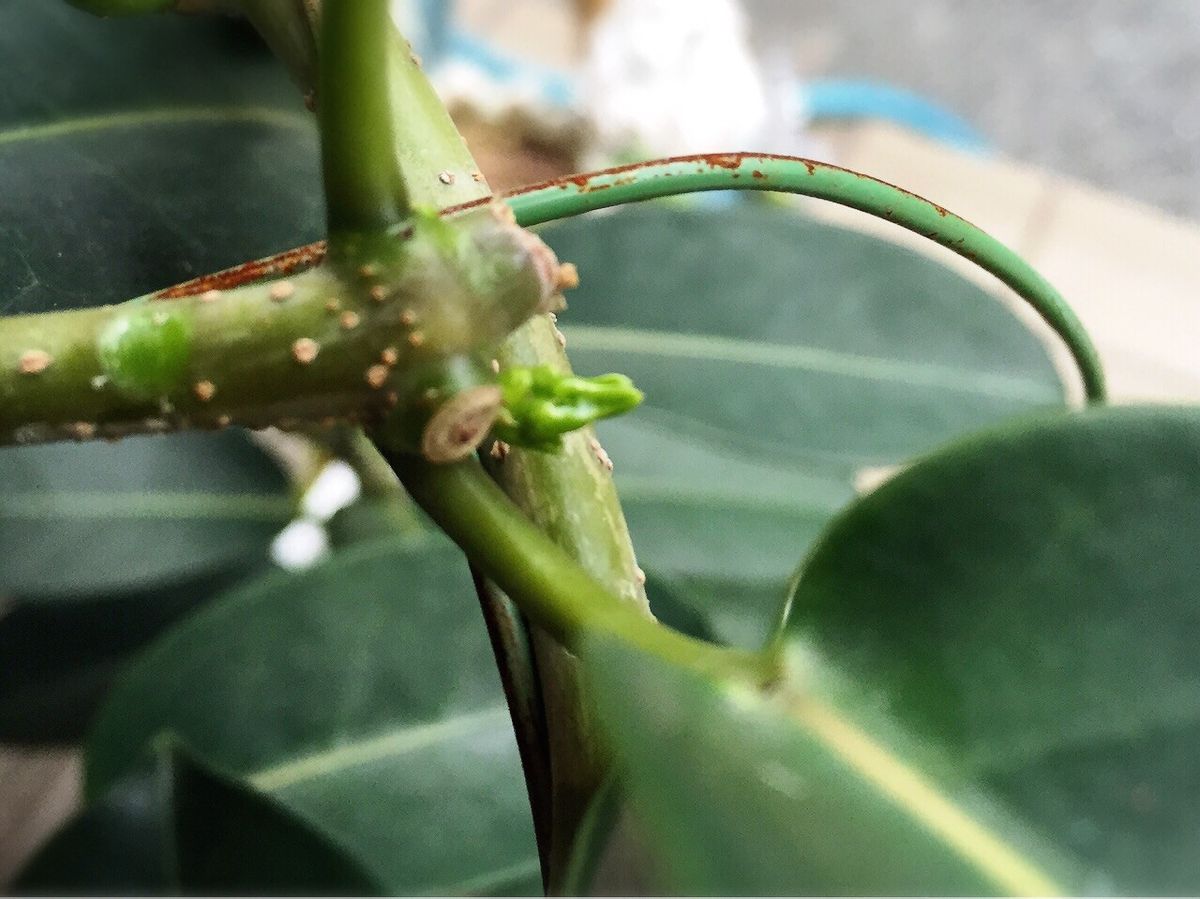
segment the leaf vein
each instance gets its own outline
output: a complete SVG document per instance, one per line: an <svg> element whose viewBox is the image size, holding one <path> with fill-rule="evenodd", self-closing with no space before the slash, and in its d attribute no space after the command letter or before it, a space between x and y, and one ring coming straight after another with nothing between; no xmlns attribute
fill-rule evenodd
<svg viewBox="0 0 1200 899"><path fill-rule="evenodd" d="M0 146L91 132L143 126L206 123L248 122L297 129L311 127L311 121L298 113L258 106L202 106L179 108L156 108L78 117L57 121L23 125L0 131Z"/></svg>
<svg viewBox="0 0 1200 899"><path fill-rule="evenodd" d="M620 352L638 355L662 356L697 361L718 361L777 368L820 372L854 378L939 388L954 392L1037 402L1062 399L1052 388L1031 380L1007 375L849 353L803 345L786 345L701 334L582 325L563 325L572 350Z"/></svg>
<svg viewBox="0 0 1200 899"><path fill-rule="evenodd" d="M275 792L293 785L387 758L400 756L432 746L439 742L486 730L510 721L507 705L498 705L438 721L398 728L371 738L300 756L252 773L249 780L255 788L268 792Z"/></svg>

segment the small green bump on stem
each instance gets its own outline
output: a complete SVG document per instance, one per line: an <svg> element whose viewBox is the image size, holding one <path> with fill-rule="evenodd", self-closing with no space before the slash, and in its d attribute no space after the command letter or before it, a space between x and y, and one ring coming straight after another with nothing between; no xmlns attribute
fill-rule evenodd
<svg viewBox="0 0 1200 899"><path fill-rule="evenodd" d="M580 429L599 420L622 414L637 407L645 397L626 375L608 374L589 378L562 374L546 364L533 367L519 367L506 370L499 378L505 402L494 427L494 434L505 443L552 453L561 448L563 434Z"/></svg>
<svg viewBox="0 0 1200 899"><path fill-rule="evenodd" d="M143 303L132 304L129 309L113 319L100 334L97 341L98 356L103 368L103 375L113 387L132 398L143 400L166 396L179 389L185 382L190 357L191 339L188 318L158 304Z"/></svg>

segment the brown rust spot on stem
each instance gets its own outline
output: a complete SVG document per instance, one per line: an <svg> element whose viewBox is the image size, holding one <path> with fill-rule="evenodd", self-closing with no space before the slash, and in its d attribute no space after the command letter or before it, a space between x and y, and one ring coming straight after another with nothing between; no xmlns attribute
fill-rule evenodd
<svg viewBox="0 0 1200 899"><path fill-rule="evenodd" d="M224 291L255 283L269 277L289 275L312 267L320 263L326 253L326 243L322 241L290 250L264 259L250 262L219 272L203 276L166 289L153 295L156 300L176 299L206 294L212 291Z"/></svg>
<svg viewBox="0 0 1200 899"><path fill-rule="evenodd" d="M832 164L781 154L759 153L726 153L679 156L612 167L588 173L572 175L537 183L506 193L506 197L517 197L549 189L578 190L581 194L634 183L638 172L659 166L696 164L698 173L717 168L732 170L753 162L773 160L801 164L814 177L819 171L840 172L887 186L929 207L941 217L953 216L946 208L888 182ZM154 299L173 299L240 287L274 276L284 276L316 266L325 258L327 243L320 241L267 258L201 277L164 290L154 295ZM452 216L503 200L492 195L445 208L440 212L444 216ZM756 180L768 180L769 176L760 169L751 173ZM660 177L670 177L673 173L665 170ZM375 272L369 271L363 273L366 278Z"/></svg>

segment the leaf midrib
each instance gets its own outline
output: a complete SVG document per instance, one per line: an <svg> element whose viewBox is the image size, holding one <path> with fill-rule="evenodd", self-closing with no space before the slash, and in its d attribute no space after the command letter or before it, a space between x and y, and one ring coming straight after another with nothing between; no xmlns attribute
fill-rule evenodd
<svg viewBox="0 0 1200 899"><path fill-rule="evenodd" d="M786 495L765 496L725 489L697 489L690 486L665 484L653 477L624 475L616 478L622 500L632 502L661 503L684 506L710 507L715 505L739 511L770 512L801 518L818 518L824 520L840 509L841 505L832 503L824 504L797 501Z"/></svg>
<svg viewBox="0 0 1200 899"><path fill-rule="evenodd" d="M0 494L0 520L88 520L109 521L117 519L148 520L208 520L231 519L254 521L276 521L290 517L295 511L294 502L284 495L163 491L148 492L94 491L55 491Z"/></svg>
<svg viewBox="0 0 1200 899"><path fill-rule="evenodd" d="M1029 859L919 772L832 707L810 696L788 696L787 713L792 721L928 831L984 874L1002 890L1011 895L1065 895L1063 888Z"/></svg>
<svg viewBox="0 0 1200 899"><path fill-rule="evenodd" d="M395 728L367 739L346 743L293 758L250 773L247 780L256 788L266 792L275 793L300 783L332 775L351 768L390 758L402 756L443 742L510 722L507 705L494 705L471 712L462 713L441 720Z"/></svg>
<svg viewBox="0 0 1200 899"><path fill-rule="evenodd" d="M906 384L994 398L1040 402L1061 400L1061 392L1033 380L1006 375L848 353L800 344L780 344L681 332L571 324L564 324L563 328L571 349L669 357L697 361L720 361L767 367L818 372L863 380Z"/></svg>
<svg viewBox="0 0 1200 899"><path fill-rule="evenodd" d="M312 127L311 119L298 113L261 106L224 105L175 108L164 107L76 117L49 122L22 125L0 130L0 146L99 131L178 124L249 122L296 129L308 129Z"/></svg>

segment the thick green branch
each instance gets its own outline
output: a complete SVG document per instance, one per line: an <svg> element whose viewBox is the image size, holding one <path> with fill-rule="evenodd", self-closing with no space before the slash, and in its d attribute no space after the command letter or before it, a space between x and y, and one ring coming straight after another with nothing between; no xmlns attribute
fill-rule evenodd
<svg viewBox="0 0 1200 899"><path fill-rule="evenodd" d="M391 23L387 0L326 0L322 10L318 103L326 202L331 240L342 231L379 231L399 224L411 211L404 181L396 156L393 111L397 105L389 78L401 47Z"/></svg>
<svg viewBox="0 0 1200 899"><path fill-rule="evenodd" d="M255 427L339 418L378 420L388 413L394 438L401 423L409 424L409 445L416 444L424 424L459 389L475 380L495 381L490 363L501 340L554 294L553 255L505 217L485 207L463 222L418 216L401 236L361 237L316 268L288 279L167 299L145 297L119 305L76 311L0 318L0 444L104 436L187 427L217 427L232 423Z"/></svg>

